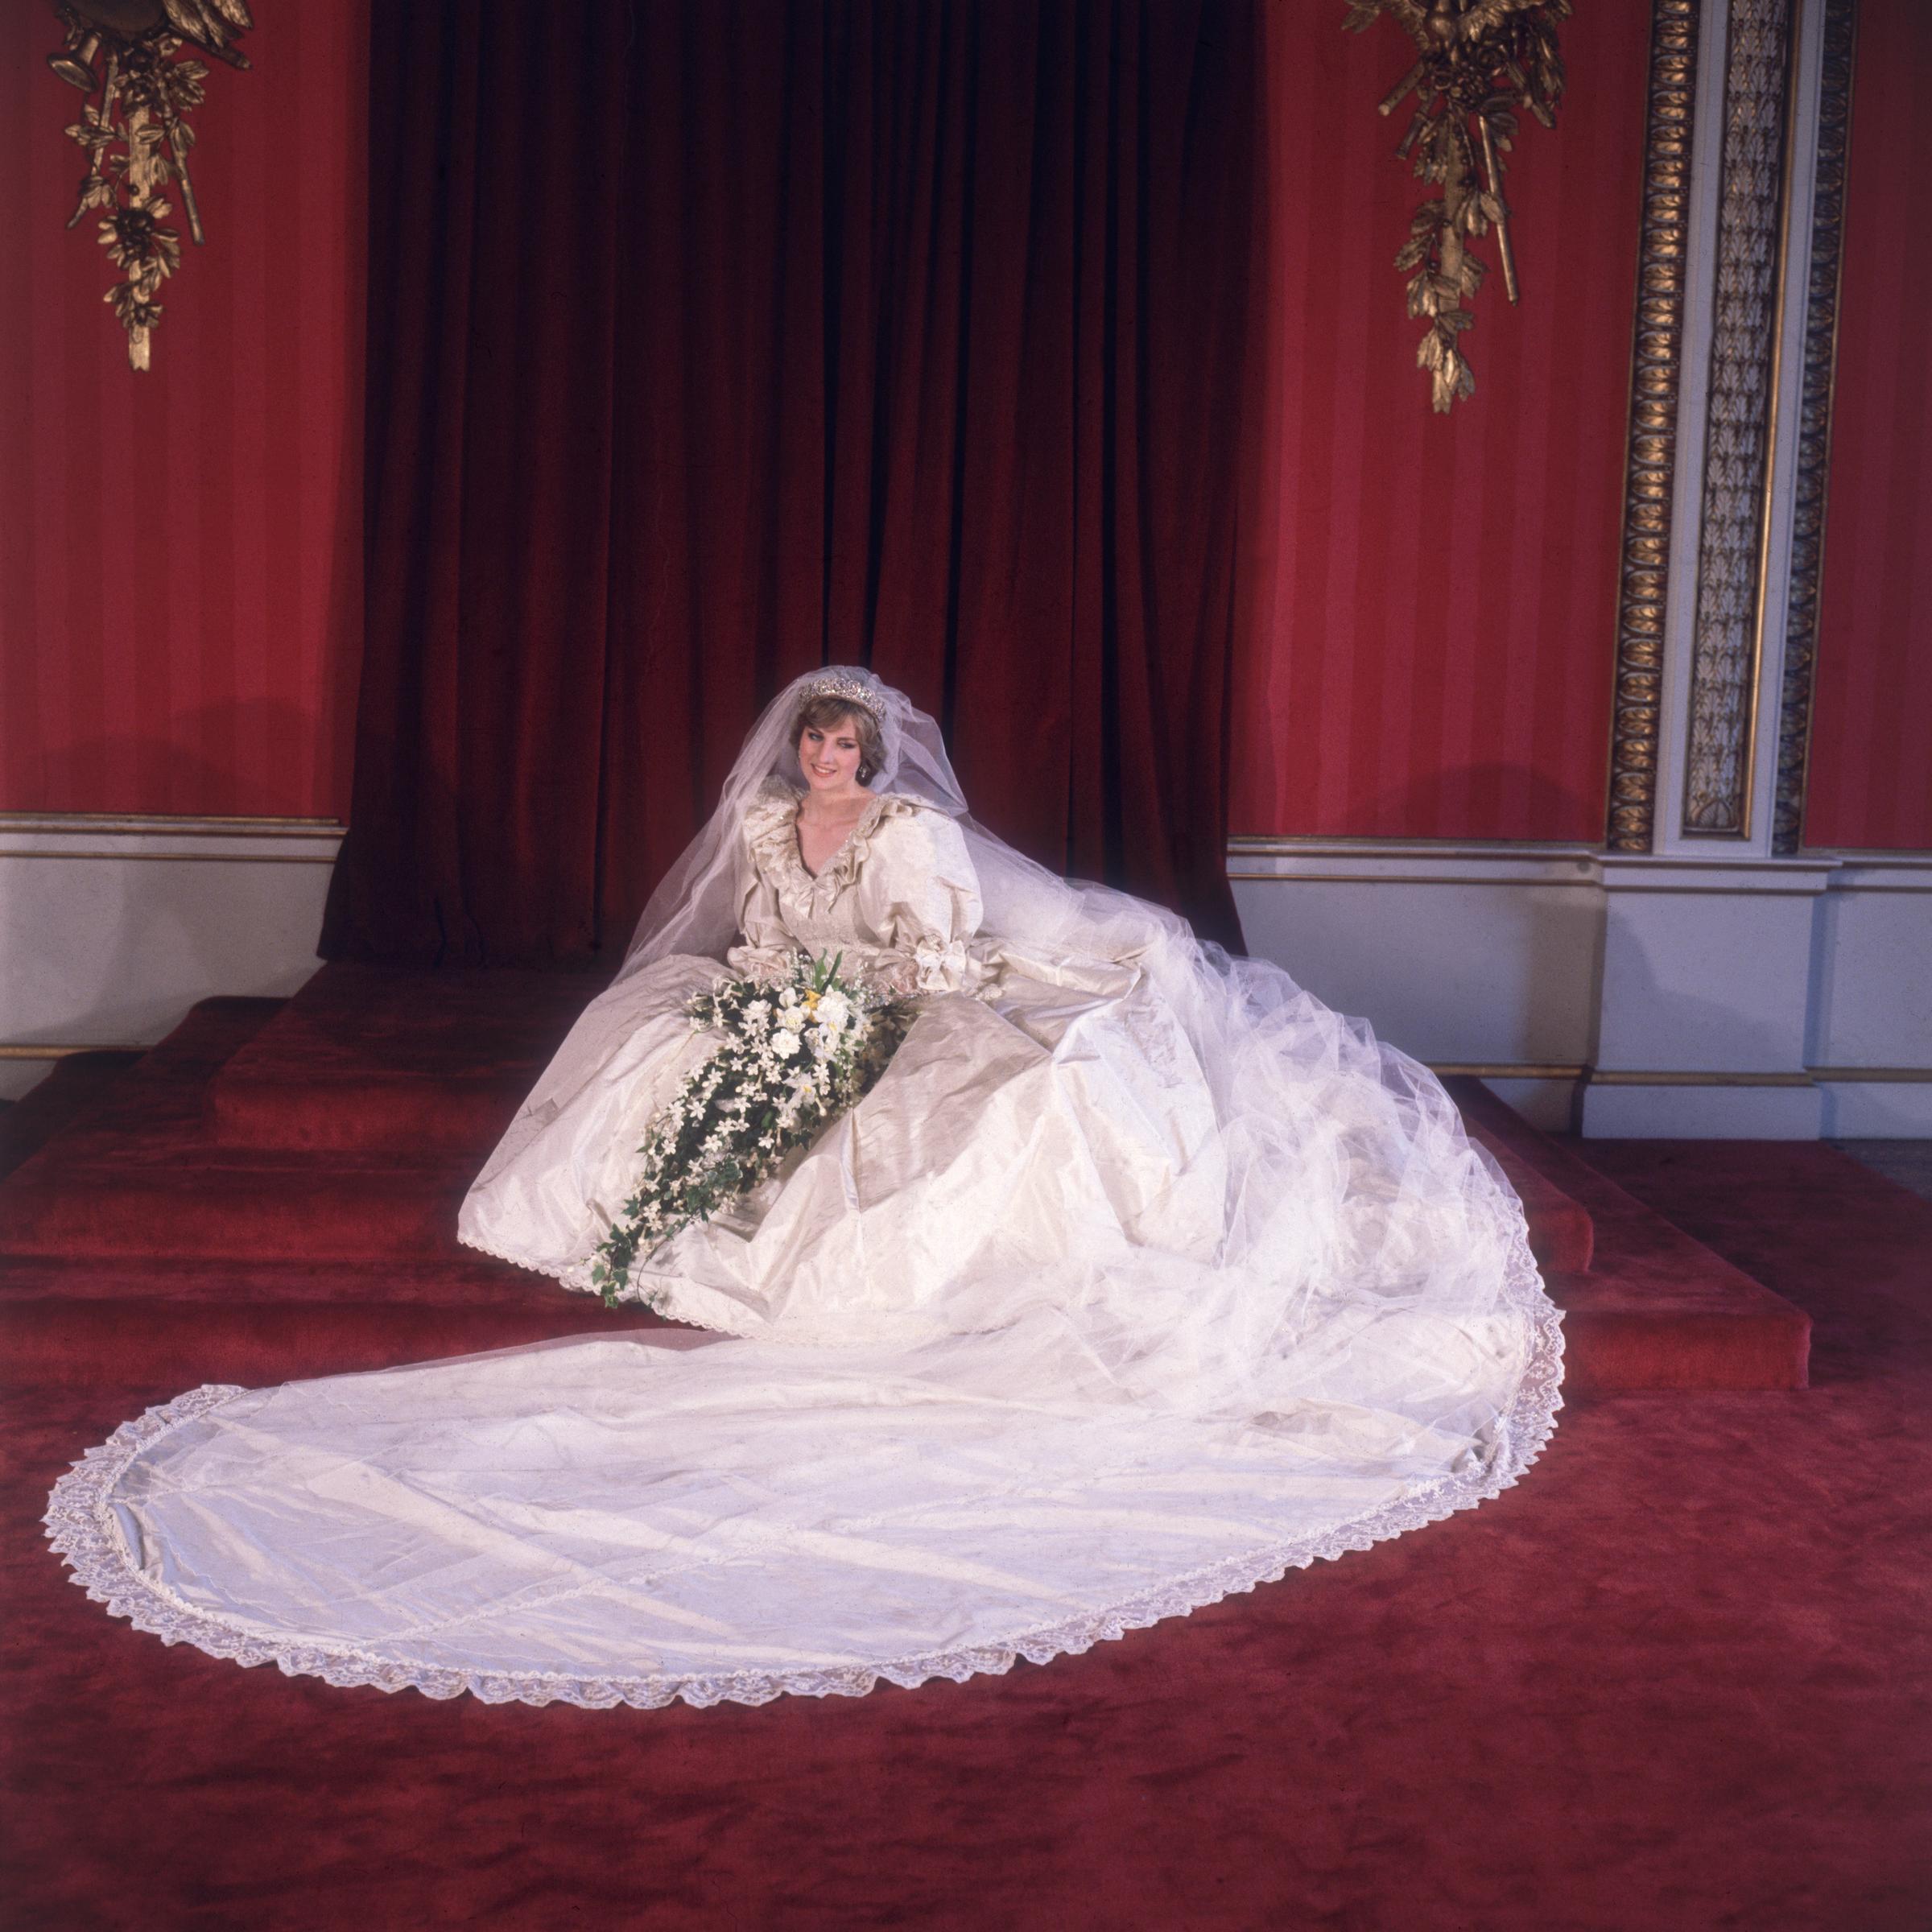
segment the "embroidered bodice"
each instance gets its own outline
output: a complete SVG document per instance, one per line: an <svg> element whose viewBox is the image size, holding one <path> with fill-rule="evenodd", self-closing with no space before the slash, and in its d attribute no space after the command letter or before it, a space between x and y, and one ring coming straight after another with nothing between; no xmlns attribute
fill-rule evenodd
<svg viewBox="0 0 1932 1932"><path fill-rule="evenodd" d="M795 829L801 793L776 778L766 781L745 815L739 919L742 943L728 956L734 971L778 968L801 948L818 956L843 952L842 971L918 993L972 990L985 969L971 944L983 916L977 881L961 833L948 815L920 800L897 793L876 795L824 869L815 876L803 865Z"/></svg>

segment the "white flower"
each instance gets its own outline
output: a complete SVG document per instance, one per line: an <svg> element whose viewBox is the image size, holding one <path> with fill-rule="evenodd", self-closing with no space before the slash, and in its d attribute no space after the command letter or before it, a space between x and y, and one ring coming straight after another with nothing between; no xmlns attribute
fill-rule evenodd
<svg viewBox="0 0 1932 1932"><path fill-rule="evenodd" d="M842 993L834 990L823 994L819 1000L815 1017L819 1026L835 1034L844 1028L851 1018L852 1009L848 1001Z"/></svg>
<svg viewBox="0 0 1932 1932"><path fill-rule="evenodd" d="M799 1035L788 1026L782 1026L773 1033L770 1040L771 1051L780 1059L789 1059L798 1052L800 1044Z"/></svg>

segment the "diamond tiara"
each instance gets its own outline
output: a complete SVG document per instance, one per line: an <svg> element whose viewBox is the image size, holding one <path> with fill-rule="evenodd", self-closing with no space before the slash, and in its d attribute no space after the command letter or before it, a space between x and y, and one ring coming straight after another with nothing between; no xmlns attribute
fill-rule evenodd
<svg viewBox="0 0 1932 1932"><path fill-rule="evenodd" d="M835 674L829 674L811 683L803 695L807 699L834 696L859 705L877 720L880 719L880 708L875 693L858 681Z"/></svg>

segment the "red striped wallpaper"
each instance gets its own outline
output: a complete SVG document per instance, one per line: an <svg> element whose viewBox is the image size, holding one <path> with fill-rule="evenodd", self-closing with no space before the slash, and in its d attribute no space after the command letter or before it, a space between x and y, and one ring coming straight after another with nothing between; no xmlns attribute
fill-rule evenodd
<svg viewBox="0 0 1932 1932"><path fill-rule="evenodd" d="M83 100L43 64L60 37L51 11L13 8L0 48L0 255L10 268L0 288L0 809L335 816L345 813L360 599L360 378L367 0L306 0L258 7L246 75L215 64L192 159L208 245L194 247L175 200L185 261L164 288L152 371L135 375L102 296L111 279L93 213L67 232L82 151L61 134Z"/></svg>
<svg viewBox="0 0 1932 1932"><path fill-rule="evenodd" d="M1391 151L1406 119L1378 118L1376 104L1409 64L1409 43L1387 23L1359 38L1339 31L1340 9L1278 2L1269 10L1272 396L1265 426L1276 501L1263 512L1259 615L1237 672L1233 829L1239 832L1600 840L1603 835L1650 10L1633 0L1582 7L1562 34L1571 86L1555 134L1527 126L1509 181L1525 299L1513 311L1493 262L1467 342L1479 390L1447 419L1431 414L1394 256L1423 188Z"/></svg>
<svg viewBox="0 0 1932 1932"><path fill-rule="evenodd" d="M1926 81L1932 77L1932 10L1922 0L1860 0L1852 112L1838 358L1805 841L1814 847L1932 849L1932 392L1922 336L1932 303L1932 258L1923 242L1922 124Z"/></svg>

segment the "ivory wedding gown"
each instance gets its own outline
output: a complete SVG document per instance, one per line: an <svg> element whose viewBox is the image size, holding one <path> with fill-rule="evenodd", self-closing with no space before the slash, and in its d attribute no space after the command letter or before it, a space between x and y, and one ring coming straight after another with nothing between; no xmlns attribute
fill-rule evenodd
<svg viewBox="0 0 1932 1932"><path fill-rule="evenodd" d="M576 1287L630 1187L646 1122L708 1047L683 1008L720 974L782 968L800 948L917 997L919 1015L871 1094L758 1191L637 1264L626 1293L705 1331L630 1331L256 1391L205 1386L125 1426L56 1486L49 1531L90 1595L164 1639L342 1683L601 1706L850 1692L1042 1661L1469 1507L1509 1485L1540 1451L1559 1405L1560 1331L1529 1254L1520 1207L1431 1075L1261 962L1231 960L1154 907L1043 873L968 818L933 722L865 672L835 670L790 687L754 729L714 818L652 901L623 975L585 1010L469 1195L460 1238ZM810 874L795 839L799 770L786 739L800 696L826 686L873 707L887 745L877 794L832 863Z"/></svg>

